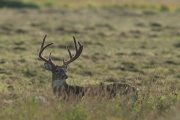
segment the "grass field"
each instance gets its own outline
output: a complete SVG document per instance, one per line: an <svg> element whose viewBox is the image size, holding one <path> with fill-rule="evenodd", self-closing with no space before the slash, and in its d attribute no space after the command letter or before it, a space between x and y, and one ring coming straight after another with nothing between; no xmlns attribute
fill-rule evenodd
<svg viewBox="0 0 180 120"><path fill-rule="evenodd" d="M9 3L1 7L0 12L0 51L1 49L0 63L0 119L5 120L22 120L26 119L33 120L54 120L58 119L71 120L90 120L94 119L103 120L152 120L156 119L161 120L176 120L180 119L179 110L180 112L180 99L179 95L180 87L180 77L179 73L180 69L180 22L179 1L175 1L162 3L162 1L151 1L155 8L149 6L149 1L133 3L124 4L122 0L109 4L104 4L100 1L91 3L87 2L82 2L82 7L71 1L62 4L57 1L41 1L41 4L35 1L24 1L20 4L26 4L36 5L38 8L29 8L26 6L20 9L16 8L8 8ZM141 90L139 94L138 101L132 106L127 103L126 99L123 98L112 101L102 100L95 98L87 99L85 98L80 101L73 100L66 102L59 99L52 93L51 84L51 74L43 68L43 62L38 57L38 53L44 34L48 34L45 43L54 42L54 45L47 49L43 55L48 56L52 51L52 58L56 64L62 64L62 58L68 58L68 51L65 49L68 44L73 52L73 36L84 45L84 50L80 58L71 64L68 73L68 82L71 84L86 86L91 86L98 85L102 83L108 84L114 82L121 82L131 84L137 86ZM46 98L45 104L41 98ZM121 5L125 7L116 7Z"/></svg>

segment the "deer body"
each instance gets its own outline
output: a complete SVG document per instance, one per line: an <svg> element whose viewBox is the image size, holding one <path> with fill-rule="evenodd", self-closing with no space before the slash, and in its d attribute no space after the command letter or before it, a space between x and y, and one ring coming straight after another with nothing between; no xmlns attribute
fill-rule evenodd
<svg viewBox="0 0 180 120"><path fill-rule="evenodd" d="M95 96L99 95L103 95L105 94L109 96L109 98L111 98L125 94L132 93L136 95L138 91L138 88L135 87L128 84L120 83L113 83L108 85L104 85L89 87L78 86L70 85L66 81L68 77L66 74L69 64L78 58L81 54L83 50L83 45L79 42L78 41L79 47L78 49L75 37L73 35L75 48L76 49L76 53L73 57L68 47L67 48L70 58L69 60L65 61L63 57L63 64L59 66L54 64L51 59L51 52L49 55L49 59L47 59L42 56L42 52L48 47L54 43L50 43L44 46L45 42L45 39L47 35L45 35L39 52L39 56L44 62L45 60L44 67L49 71L51 71L52 75L52 84L53 92L55 93L59 92L58 93L60 96L63 92L64 93L67 95L73 94L74 95L82 95L80 96L89 95Z"/></svg>

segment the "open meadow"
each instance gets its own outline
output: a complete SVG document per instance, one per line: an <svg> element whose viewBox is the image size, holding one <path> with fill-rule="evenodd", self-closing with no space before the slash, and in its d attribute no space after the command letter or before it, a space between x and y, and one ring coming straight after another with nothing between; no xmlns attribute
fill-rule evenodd
<svg viewBox="0 0 180 120"><path fill-rule="evenodd" d="M160 5L161 1L150 4L145 0L143 4L137 3L127 4L117 0L111 4L107 2L101 3L103 1L86 3L81 1L81 4L70 3L62 2L61 4L55 0L51 2L41 0L42 4L32 0L30 3L24 0L21 4L16 4L19 8L15 7L9 2L2 1L3 5L0 5L0 49L1 53L0 58L0 119L5 120L103 120L179 120L180 102L180 22L180 2L175 0ZM84 45L84 49L82 54L76 61L71 64L67 73L68 77L68 83L73 85L90 86L98 86L102 84L109 84L115 82L127 83L135 86L140 89L137 100L135 104L129 104L125 98L118 98L114 100L100 100L96 98L84 98L79 101L73 99L69 101L63 101L52 93L51 80L51 73L44 69L44 62L38 58L38 52L43 38L47 33L46 43L54 42L53 45L44 51L43 55L47 57L52 51L52 58L55 63L61 65L63 56L65 59L69 58L66 48L67 44L74 54L73 36Z"/></svg>

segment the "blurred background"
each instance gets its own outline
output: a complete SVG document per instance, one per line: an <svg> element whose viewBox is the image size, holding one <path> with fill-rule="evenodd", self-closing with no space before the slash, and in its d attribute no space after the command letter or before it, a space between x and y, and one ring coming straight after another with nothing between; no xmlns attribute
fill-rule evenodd
<svg viewBox="0 0 180 120"><path fill-rule="evenodd" d="M177 10L179 9L180 1L178 0L110 0L112 1L106 0L59 0L38 0L0 0L0 6L1 8L5 7L10 8L25 8L23 7L31 8L35 8L50 7L57 8L61 7L74 8L93 7L116 7L125 8L123 7L130 8L135 8L154 9L164 9Z"/></svg>
<svg viewBox="0 0 180 120"><path fill-rule="evenodd" d="M70 120L143 120L180 120L179 110L180 112L180 74L179 76L180 67L180 0L0 0L0 52L1 50L0 60L0 119L5 120L36 120L55 120L59 119ZM81 42L84 46L82 54L77 60L70 64L67 74L69 84L85 86L96 86L118 82L130 84L140 88L139 98L132 108L131 104L126 104L127 98L110 101L100 101L96 99L92 99L88 100L83 98L81 102L71 101L65 102L60 100L52 93L51 82L51 73L43 68L44 62L38 58L38 54L42 40L47 33L46 44L51 42L55 43L44 51L43 56L48 57L49 53L52 52L52 59L56 64L61 65L63 56L65 60L69 58L66 48L68 44L73 55L75 53L72 36L76 37L77 41ZM43 105L40 97L48 101Z"/></svg>

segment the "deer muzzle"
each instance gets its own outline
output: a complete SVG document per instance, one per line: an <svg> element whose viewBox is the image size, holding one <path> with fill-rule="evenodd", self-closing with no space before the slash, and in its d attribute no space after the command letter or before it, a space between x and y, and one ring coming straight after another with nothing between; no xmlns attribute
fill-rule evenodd
<svg viewBox="0 0 180 120"><path fill-rule="evenodd" d="M62 79L67 79L68 77L66 74L62 76Z"/></svg>

